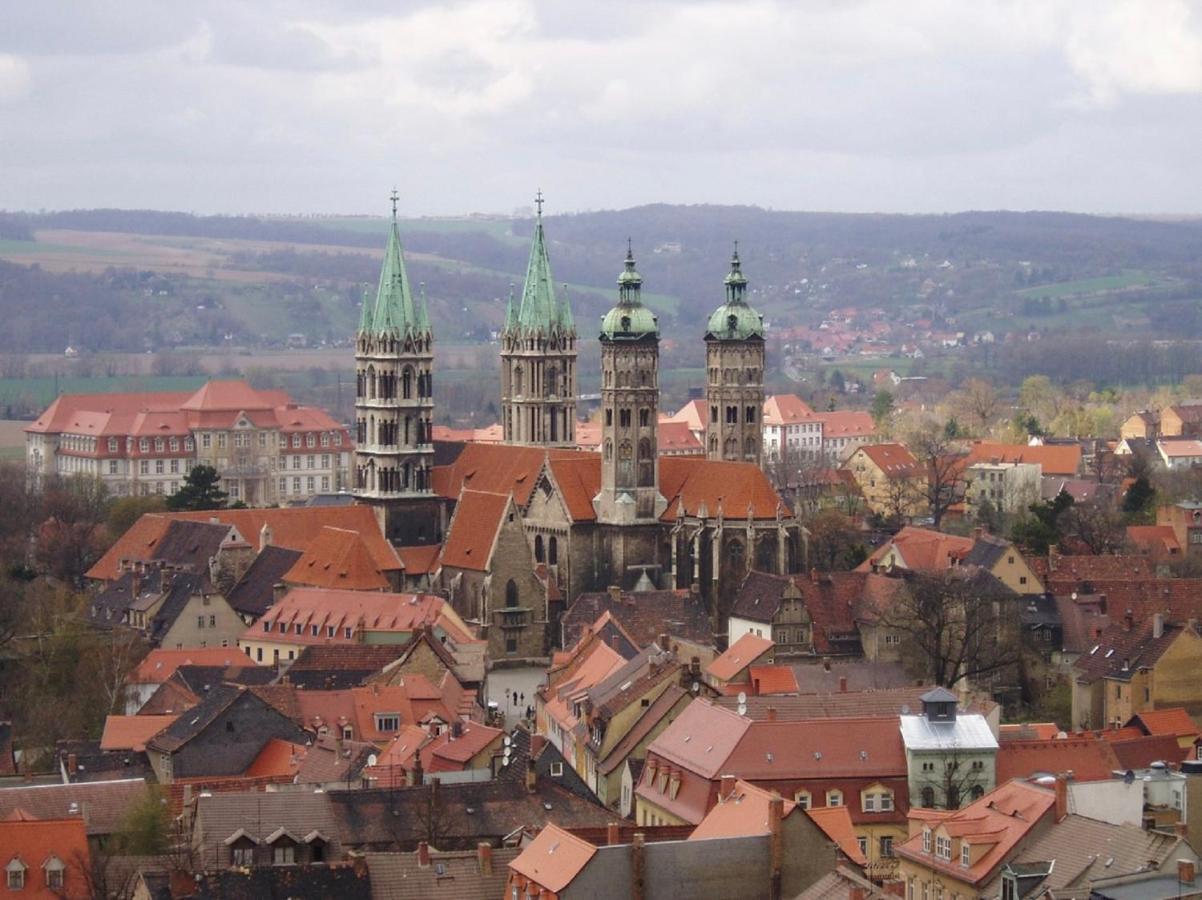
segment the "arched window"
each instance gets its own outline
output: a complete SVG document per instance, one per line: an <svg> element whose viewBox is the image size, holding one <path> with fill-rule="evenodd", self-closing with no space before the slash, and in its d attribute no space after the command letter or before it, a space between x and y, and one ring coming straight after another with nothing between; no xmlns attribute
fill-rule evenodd
<svg viewBox="0 0 1202 900"><path fill-rule="evenodd" d="M536 562L541 563L544 561L544 547L542 535L536 535L534 542L534 554Z"/></svg>
<svg viewBox="0 0 1202 900"><path fill-rule="evenodd" d="M512 608L518 606L519 600L519 593L518 588L514 580L511 579L507 581L505 591L505 604L507 608Z"/></svg>
<svg viewBox="0 0 1202 900"><path fill-rule="evenodd" d="M515 395L520 396L523 394L523 370L521 366L516 366L513 371L512 384L512 390Z"/></svg>
<svg viewBox="0 0 1202 900"><path fill-rule="evenodd" d="M548 543L548 563L551 565L557 565L558 557L558 553L557 536L550 536Z"/></svg>
<svg viewBox="0 0 1202 900"><path fill-rule="evenodd" d="M925 808L933 808L935 804L934 799L934 789L930 786L922 787L921 796L921 805Z"/></svg>
<svg viewBox="0 0 1202 900"><path fill-rule="evenodd" d="M402 399L410 399L412 395L412 388L413 374L411 368L407 367L403 370L401 379L402 385Z"/></svg>
<svg viewBox="0 0 1202 900"><path fill-rule="evenodd" d="M377 395L377 380L374 365L368 368L368 399L375 399Z"/></svg>
<svg viewBox="0 0 1202 900"><path fill-rule="evenodd" d="M984 794L984 788L978 784L972 787L971 792L971 796L974 801L980 799Z"/></svg>

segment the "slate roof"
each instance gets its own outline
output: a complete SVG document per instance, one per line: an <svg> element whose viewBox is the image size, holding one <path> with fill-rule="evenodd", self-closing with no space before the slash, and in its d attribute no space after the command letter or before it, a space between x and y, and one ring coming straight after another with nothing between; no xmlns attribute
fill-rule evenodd
<svg viewBox="0 0 1202 900"><path fill-rule="evenodd" d="M787 585L791 582L802 595L802 602L811 619L812 639L815 652L823 654L859 654L860 638L855 619L871 573L861 572L840 572L805 575L783 576L752 570L745 575L729 615L767 624L774 620L779 611Z"/></svg>
<svg viewBox="0 0 1202 900"><path fill-rule="evenodd" d="M1109 627L1090 650L1079 657L1073 664L1074 675L1079 682L1090 683L1105 678L1127 681L1140 668L1153 666L1183 632L1183 626L1164 622L1161 637L1153 637L1154 622L1149 620L1129 628L1123 622Z"/></svg>
<svg viewBox="0 0 1202 900"><path fill-rule="evenodd" d="M197 876L195 892L189 896L197 900L261 900L272 897L286 897L290 900L327 900L335 897L341 900L369 900L373 897L370 874L367 868L349 864L341 865L263 866L247 869L228 869L204 873Z"/></svg>
<svg viewBox="0 0 1202 900"><path fill-rule="evenodd" d="M236 648L197 648L185 650L157 648L150 651L128 678L129 684L148 684L165 682L182 666L198 666L227 668L233 666L250 668L256 665L252 660Z"/></svg>
<svg viewBox="0 0 1202 900"><path fill-rule="evenodd" d="M608 825L614 814L596 802L585 799L545 779L539 779L533 792L528 791L523 780L496 780L484 782L351 791L327 791L343 846L373 849L395 848L410 849L430 834L429 810L434 792L435 825L439 835L433 843L444 849L474 848L479 840L496 841L520 828L537 829L553 821L564 827Z"/></svg>
<svg viewBox="0 0 1202 900"><path fill-rule="evenodd" d="M657 590L640 592L621 592L617 599L611 592L581 593L560 620L562 646L566 648L574 645L585 630L603 614L608 611L640 647L645 647L663 633L705 645L712 643L713 636L710 621L701 597L686 590Z"/></svg>
<svg viewBox="0 0 1202 900"><path fill-rule="evenodd" d="M241 578L228 593L227 600L232 608L241 614L257 618L264 614L274 601L274 587L284 581L284 576L302 556L300 551L269 545L259 552Z"/></svg>
<svg viewBox="0 0 1202 900"><path fill-rule="evenodd" d="M286 675L288 682L300 689L315 690L338 690L362 685L386 666L399 658L405 649L392 645L356 645L312 645L305 647L288 668Z"/></svg>
<svg viewBox="0 0 1202 900"><path fill-rule="evenodd" d="M99 740L61 740L56 743L56 755L59 769L70 783L82 783L124 779L138 779L155 780L155 775L144 750L101 750Z"/></svg>
<svg viewBox="0 0 1202 900"><path fill-rule="evenodd" d="M225 864L225 860L219 858L220 850L230 836L242 831L261 844L281 827L298 841L316 829L330 842L328 859L341 857L340 834L326 794L306 790L270 792L203 792L195 798L194 827L197 840L201 845L205 865Z"/></svg>
<svg viewBox="0 0 1202 900"><path fill-rule="evenodd" d="M108 835L120 831L131 808L146 797L148 789L146 781L140 778L82 783L34 785L5 788L0 788L0 820L20 808L38 819L59 819L82 814L88 835Z"/></svg>
<svg viewBox="0 0 1202 900"><path fill-rule="evenodd" d="M430 865L420 866L416 853L368 853L365 858L371 877L373 900L423 900L429 898L448 900L496 900L504 895L509 865L523 850L518 847L491 847L492 873L482 872L477 851L442 852L430 851Z"/></svg>
<svg viewBox="0 0 1202 900"><path fill-rule="evenodd" d="M339 740L329 734L318 737L308 749L300 763L295 778L296 784L330 784L352 780L360 777L371 756L378 754L376 746L368 742Z"/></svg>
<svg viewBox="0 0 1202 900"><path fill-rule="evenodd" d="M151 559L195 572L208 573L208 560L216 555L231 534L231 526L199 521L172 520L154 549Z"/></svg>

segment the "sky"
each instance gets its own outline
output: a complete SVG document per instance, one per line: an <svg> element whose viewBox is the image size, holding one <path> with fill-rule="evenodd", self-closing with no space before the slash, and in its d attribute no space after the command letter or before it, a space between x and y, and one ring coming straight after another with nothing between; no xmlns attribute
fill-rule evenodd
<svg viewBox="0 0 1202 900"><path fill-rule="evenodd" d="M943 212L970 209L1058 209L1099 213L1202 214L1202 0L474 0L436 3L372 0L120 0L14 3L0 5L0 209L112 207L188 210L199 213L383 214L395 185L404 216L516 211L543 189L548 213L620 208L653 202L749 204L778 209L862 212Z"/></svg>

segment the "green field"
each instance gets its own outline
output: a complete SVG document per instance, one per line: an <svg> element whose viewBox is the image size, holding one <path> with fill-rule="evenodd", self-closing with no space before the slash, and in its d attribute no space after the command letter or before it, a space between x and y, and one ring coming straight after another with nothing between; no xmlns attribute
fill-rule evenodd
<svg viewBox="0 0 1202 900"><path fill-rule="evenodd" d="M1015 292L1019 297L1048 298L1056 298L1100 293L1134 287L1152 287L1158 283L1158 279L1143 270L1124 270L1121 274L1117 275L1045 284L1023 289Z"/></svg>
<svg viewBox="0 0 1202 900"><path fill-rule="evenodd" d="M56 395L56 386L59 393L155 392L168 391L193 391L207 380L207 376L122 376L110 377L100 376L83 378L59 377L0 379L0 405L26 400L42 407L49 405Z"/></svg>

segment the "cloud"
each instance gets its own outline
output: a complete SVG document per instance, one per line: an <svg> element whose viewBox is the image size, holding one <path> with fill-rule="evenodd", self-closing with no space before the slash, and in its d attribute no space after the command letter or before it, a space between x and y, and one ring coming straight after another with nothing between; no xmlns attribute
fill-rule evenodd
<svg viewBox="0 0 1202 900"><path fill-rule="evenodd" d="M0 103L7 103L22 99L28 95L32 87L32 75L29 65L19 57L9 54L0 53Z"/></svg>

